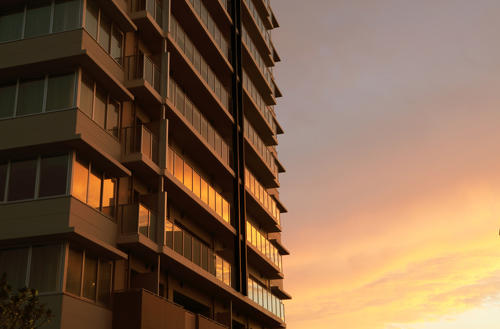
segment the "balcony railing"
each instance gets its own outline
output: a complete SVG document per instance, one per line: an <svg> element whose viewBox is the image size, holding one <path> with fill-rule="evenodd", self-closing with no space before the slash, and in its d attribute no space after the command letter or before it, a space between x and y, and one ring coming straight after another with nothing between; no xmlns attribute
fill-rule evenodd
<svg viewBox="0 0 500 329"><path fill-rule="evenodd" d="M245 168L245 186L255 198L272 216L275 221L280 225L280 212L276 204L276 202L269 194L263 186L247 168Z"/></svg>
<svg viewBox="0 0 500 329"><path fill-rule="evenodd" d="M213 275L218 279L226 284L226 285L231 286L232 277L231 272L232 272L230 263L219 256L203 242L198 239L166 218L165 223L164 241L166 246L172 249L176 252Z"/></svg>
<svg viewBox="0 0 500 329"><path fill-rule="evenodd" d="M152 15L156 22L161 26L162 26L162 10L161 1L157 0L133 0L132 3L132 12L142 11L145 10Z"/></svg>
<svg viewBox="0 0 500 329"><path fill-rule="evenodd" d="M125 58L125 71L127 75L127 79L130 80L142 79L146 81L160 94L160 68L154 63L152 59L147 56L143 54L127 56Z"/></svg>
<svg viewBox="0 0 500 329"><path fill-rule="evenodd" d="M262 285L256 281L248 277L248 297L255 302L277 316L283 321L285 321L284 305L281 300L269 291Z"/></svg>
<svg viewBox="0 0 500 329"><path fill-rule="evenodd" d="M141 234L156 242L157 222L157 215L142 203L135 204L121 205L118 209L118 218L119 220L121 233L125 235L134 234Z"/></svg>
<svg viewBox="0 0 500 329"><path fill-rule="evenodd" d="M122 141L122 145L124 145L125 150L125 154L137 153L141 153L154 162L154 163L159 164L159 144L158 137L145 125L140 125L135 127L128 127L122 128L121 135Z"/></svg>
<svg viewBox="0 0 500 329"><path fill-rule="evenodd" d="M277 248L266 238L264 234L251 223L247 221L246 223L247 227L247 241L259 250L268 259L279 268L282 273L282 257Z"/></svg>

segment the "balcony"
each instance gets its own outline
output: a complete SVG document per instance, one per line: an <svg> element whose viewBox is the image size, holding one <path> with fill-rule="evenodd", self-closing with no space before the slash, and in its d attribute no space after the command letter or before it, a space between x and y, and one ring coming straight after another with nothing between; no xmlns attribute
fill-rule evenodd
<svg viewBox="0 0 500 329"><path fill-rule="evenodd" d="M137 26L142 39L155 51L161 51L161 42L164 37L163 24L163 9L160 0L132 0L131 17L133 21Z"/></svg>
<svg viewBox="0 0 500 329"><path fill-rule="evenodd" d="M158 223L158 216L151 205L155 203L157 195L148 195L143 197L139 203L133 204L122 205L118 207L118 224L120 232L117 243L121 245L135 246L139 250L149 254L155 254L158 250L158 237L157 233Z"/></svg>
<svg viewBox="0 0 500 329"><path fill-rule="evenodd" d="M148 56L142 53L137 55L127 56L124 59L126 78L125 86L132 91L132 92L143 105L146 110L150 107L152 107L149 114L154 118L158 118L161 116L160 109L162 102L161 90L160 86L161 82L160 73L161 75L160 67Z"/></svg>
<svg viewBox="0 0 500 329"><path fill-rule="evenodd" d="M130 127L122 128L121 133L121 142L123 150L122 157L122 163L127 167L153 183L157 177L161 173L159 165L159 142L158 135L152 132L153 130L157 130L153 122L148 124L141 125L134 127Z"/></svg>
<svg viewBox="0 0 500 329"><path fill-rule="evenodd" d="M227 329L227 327L201 315L190 312L186 310L181 306L156 295L146 290L129 290L121 292L114 293L113 314L113 329L146 329L150 328L165 329Z"/></svg>

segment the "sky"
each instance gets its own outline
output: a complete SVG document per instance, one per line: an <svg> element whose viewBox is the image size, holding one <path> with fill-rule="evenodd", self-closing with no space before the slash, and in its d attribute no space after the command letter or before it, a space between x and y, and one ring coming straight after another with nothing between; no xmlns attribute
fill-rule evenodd
<svg viewBox="0 0 500 329"><path fill-rule="evenodd" d="M277 114L286 134L279 136L279 158L288 171L281 175L280 197L290 212L282 216L283 242L293 255L284 257L285 288L294 298L285 302L287 327L291 329L341 328L346 329L498 329L500 309L500 18L500 1L493 0L272 0L271 4L280 24L271 37L282 59L275 69L276 80L285 97L278 99Z"/></svg>

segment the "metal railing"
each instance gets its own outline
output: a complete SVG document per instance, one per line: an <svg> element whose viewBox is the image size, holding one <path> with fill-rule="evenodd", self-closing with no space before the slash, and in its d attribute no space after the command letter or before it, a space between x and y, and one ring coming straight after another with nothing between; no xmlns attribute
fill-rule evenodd
<svg viewBox="0 0 500 329"><path fill-rule="evenodd" d="M142 79L146 81L160 94L160 68L153 61L153 60L146 55L142 54L137 54L139 55L126 56L124 61L125 65L125 71L127 75L127 79L130 80Z"/></svg>
<svg viewBox="0 0 500 329"><path fill-rule="evenodd" d="M150 131L146 125L140 125L135 127L128 127L122 128L121 133L122 144L124 148L126 154L137 153L141 153L153 161L154 163L159 164L159 144L158 137Z"/></svg>
<svg viewBox="0 0 500 329"><path fill-rule="evenodd" d="M163 9L162 11L161 1L157 0L133 0L132 3L132 12L142 11L145 10L150 13L158 24L162 27L162 15Z"/></svg>

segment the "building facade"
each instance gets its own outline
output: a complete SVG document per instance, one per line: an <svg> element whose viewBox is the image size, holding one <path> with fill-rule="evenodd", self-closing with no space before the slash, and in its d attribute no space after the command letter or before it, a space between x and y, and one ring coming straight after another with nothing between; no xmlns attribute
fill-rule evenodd
<svg viewBox="0 0 500 329"><path fill-rule="evenodd" d="M273 76L273 65L280 60L269 34L278 24L268 0L1 0L0 5L0 269L13 287L35 287L55 315L48 328L136 329L143 328L187 329L248 328L257 329L286 327L283 300L291 298L283 287L282 256L289 253L281 241L281 213L287 212L279 197L279 173L285 172L276 152L277 135L283 133L273 106L281 95Z"/></svg>

